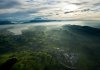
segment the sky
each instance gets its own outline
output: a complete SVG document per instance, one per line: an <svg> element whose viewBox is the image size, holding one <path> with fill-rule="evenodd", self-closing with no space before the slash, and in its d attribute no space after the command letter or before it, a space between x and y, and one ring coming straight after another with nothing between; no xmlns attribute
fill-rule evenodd
<svg viewBox="0 0 100 70"><path fill-rule="evenodd" d="M24 20L39 19L48 19L52 20L50 19L57 20L67 20L71 19L74 20L72 19L83 20L100 20L100 0L0 0L0 20Z"/></svg>

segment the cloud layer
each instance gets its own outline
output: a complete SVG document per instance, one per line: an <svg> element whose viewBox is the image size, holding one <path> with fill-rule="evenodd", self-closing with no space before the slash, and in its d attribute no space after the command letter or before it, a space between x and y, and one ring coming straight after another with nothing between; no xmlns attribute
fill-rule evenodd
<svg viewBox="0 0 100 70"><path fill-rule="evenodd" d="M30 19L34 19L40 17L38 18L55 19L67 19L65 20L70 19L91 19L89 18L94 19L100 19L100 0L94 0L96 1L92 0L0 0L0 19L9 19L13 20L17 19L19 20L24 19L22 20L28 19L26 20Z"/></svg>

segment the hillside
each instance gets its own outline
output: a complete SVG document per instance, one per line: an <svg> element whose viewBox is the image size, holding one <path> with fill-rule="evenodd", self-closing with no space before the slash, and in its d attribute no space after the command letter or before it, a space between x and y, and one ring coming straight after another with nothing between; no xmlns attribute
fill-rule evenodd
<svg viewBox="0 0 100 70"><path fill-rule="evenodd" d="M23 30L21 35L14 35L14 33L10 32L6 29L2 30L0 30L0 64L2 69L3 64L6 63L8 62L6 61L14 58L18 59L17 60L9 70L100 70L100 65L99 67L100 61L100 53L99 55L100 49L100 29L86 26L70 25L66 25L62 26L33 26L26 30Z"/></svg>

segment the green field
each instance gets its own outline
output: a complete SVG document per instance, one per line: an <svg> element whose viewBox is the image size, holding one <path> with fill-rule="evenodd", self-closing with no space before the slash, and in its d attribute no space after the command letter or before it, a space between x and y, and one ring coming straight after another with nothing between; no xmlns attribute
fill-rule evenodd
<svg viewBox="0 0 100 70"><path fill-rule="evenodd" d="M100 29L90 27L86 26L69 25L66 25L62 26L32 26L27 29L22 31L22 34L16 35L6 29L1 29L0 32L0 70L5 70L3 69L10 70L100 70Z"/></svg>

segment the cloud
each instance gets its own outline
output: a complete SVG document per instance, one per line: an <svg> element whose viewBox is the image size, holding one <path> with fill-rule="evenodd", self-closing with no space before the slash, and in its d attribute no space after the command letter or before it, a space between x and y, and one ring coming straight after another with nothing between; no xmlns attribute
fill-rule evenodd
<svg viewBox="0 0 100 70"><path fill-rule="evenodd" d="M9 0L11 1L7 0L0 0L0 9L5 9L14 7L20 5L20 2L19 2L15 0Z"/></svg>
<svg viewBox="0 0 100 70"><path fill-rule="evenodd" d="M89 14L91 14L91 12L94 13L95 16L96 14L95 19L96 17L97 16L98 19L99 15L96 15L99 11L100 13L100 0L90 1L92 0L0 0L0 19L13 19L17 18L19 19L23 17L24 17L23 19L27 18L28 17L34 18L39 17L54 19L56 19L59 17L60 20L61 19L68 19L63 17L65 17L68 16L68 18L76 18L73 16L77 13L80 14L81 12L81 14L85 12ZM76 8L75 9L71 9L73 8L69 6L73 6L71 5L76 6ZM81 18L81 17L85 15L78 15L80 16L77 16ZM91 17L94 15L92 13L92 16ZM61 17L58 16L63 16Z"/></svg>

